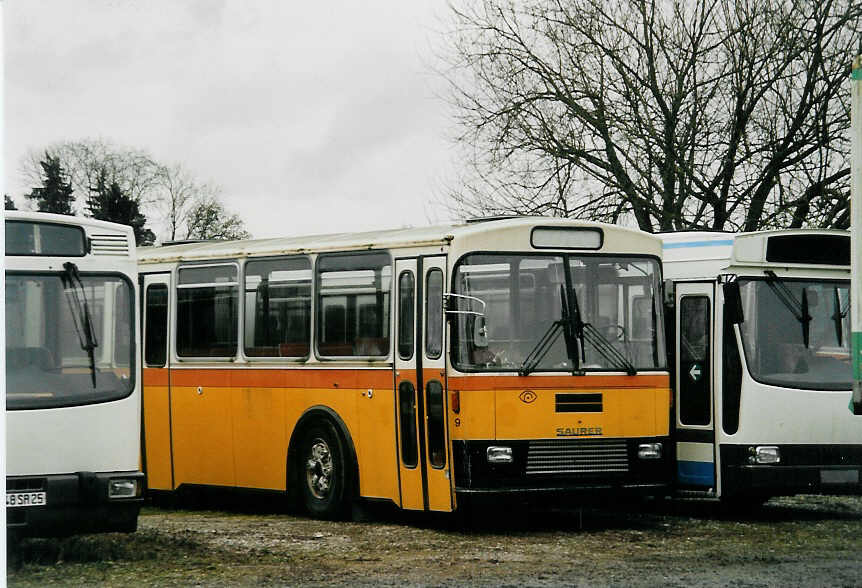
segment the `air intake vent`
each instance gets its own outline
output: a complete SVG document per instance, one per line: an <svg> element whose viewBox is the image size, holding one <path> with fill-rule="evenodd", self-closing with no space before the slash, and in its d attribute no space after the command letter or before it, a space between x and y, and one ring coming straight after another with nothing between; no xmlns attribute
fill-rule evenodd
<svg viewBox="0 0 862 588"><path fill-rule="evenodd" d="M550 474L595 474L618 473L623 474L629 471L627 448L625 441L611 440L583 440L555 439L531 441L529 444L526 469L527 475Z"/></svg>
<svg viewBox="0 0 862 588"><path fill-rule="evenodd" d="M90 238L91 246L91 250L94 255L129 256L129 246L128 241L125 235L113 234L93 234Z"/></svg>
<svg viewBox="0 0 862 588"><path fill-rule="evenodd" d="M557 413L588 412L603 412L603 399L601 393L588 393L584 394L578 393L555 394L555 408Z"/></svg>

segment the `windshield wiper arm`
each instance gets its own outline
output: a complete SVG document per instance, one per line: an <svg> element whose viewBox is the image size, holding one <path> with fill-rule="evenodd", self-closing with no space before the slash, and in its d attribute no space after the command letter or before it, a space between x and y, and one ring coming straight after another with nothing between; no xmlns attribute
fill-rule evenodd
<svg viewBox="0 0 862 588"><path fill-rule="evenodd" d="M519 375L526 376L533 372L541 361L556 342L559 337L561 332L565 335L565 339L568 357L571 359L573 355L571 352L572 338L571 330L572 326L568 310L564 286L560 285L561 305L561 319L553 322L527 356L524 361L519 371ZM574 354L575 358L578 356Z"/></svg>
<svg viewBox="0 0 862 588"><path fill-rule="evenodd" d="M67 301L69 305L73 322L81 348L87 352L93 387L96 388L95 349L98 345L89 309L85 288L81 280L77 266L71 262L63 263L64 273L61 277Z"/></svg>
<svg viewBox="0 0 862 588"><path fill-rule="evenodd" d="M552 347L565 327L563 320L557 320L552 323L525 359L519 371L519 375L526 376L533 372L543 358Z"/></svg>
<svg viewBox="0 0 862 588"><path fill-rule="evenodd" d="M812 318L809 312L809 307L807 293L804 285L802 289L802 298L801 302L796 299L794 294L786 285L783 280L776 275L771 269L764 272L767 277L766 283L781 302L801 324L803 341L805 348L809 348L809 343L810 323Z"/></svg>
<svg viewBox="0 0 862 588"><path fill-rule="evenodd" d="M849 309L849 305L842 310L841 305L838 287L834 287L834 297L833 301L834 305L834 312L831 318L834 322L838 343L839 346L843 346L843 321L846 317Z"/></svg>
<svg viewBox="0 0 862 588"><path fill-rule="evenodd" d="M637 370L628 358L618 350L590 323L582 323L584 338L605 358L625 370L628 375L636 375Z"/></svg>

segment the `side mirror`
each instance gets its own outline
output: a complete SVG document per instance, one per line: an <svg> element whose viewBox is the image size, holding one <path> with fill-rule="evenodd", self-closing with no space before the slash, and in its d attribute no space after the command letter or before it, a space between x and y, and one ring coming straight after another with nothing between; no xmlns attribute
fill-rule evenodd
<svg viewBox="0 0 862 588"><path fill-rule="evenodd" d="M744 322L744 314L743 310L740 290L738 282L733 281L731 282L726 282L722 285L724 298L724 314L726 319L732 324L739 324Z"/></svg>
<svg viewBox="0 0 862 588"><path fill-rule="evenodd" d="M486 322L484 316L475 316L473 327L473 345L477 348L487 348L488 344Z"/></svg>

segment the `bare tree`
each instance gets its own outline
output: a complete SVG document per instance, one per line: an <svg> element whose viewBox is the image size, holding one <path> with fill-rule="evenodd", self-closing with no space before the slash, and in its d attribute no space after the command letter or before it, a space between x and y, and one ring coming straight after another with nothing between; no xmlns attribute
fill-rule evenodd
<svg viewBox="0 0 862 588"><path fill-rule="evenodd" d="M208 194L197 198L190 208L185 220L185 239L220 240L234 240L251 238L251 234L246 229L244 223L238 214L227 211L219 198L217 194Z"/></svg>
<svg viewBox="0 0 862 588"><path fill-rule="evenodd" d="M166 240L175 240L187 223L193 207L201 201L210 201L218 198L219 188L211 184L198 182L188 170L180 163L168 166L159 166L157 174L157 183L158 200L161 206L166 227Z"/></svg>
<svg viewBox="0 0 862 588"><path fill-rule="evenodd" d="M848 226L848 150L849 105L845 91L850 56L860 33L862 4L848 0L538 0L523 2L484 0L456 8L451 80L461 133L458 138L469 154L473 172L466 187L452 195L451 207L463 213L510 212L580 217L613 222L631 218L646 231L683 229L744 230L783 226Z"/></svg>

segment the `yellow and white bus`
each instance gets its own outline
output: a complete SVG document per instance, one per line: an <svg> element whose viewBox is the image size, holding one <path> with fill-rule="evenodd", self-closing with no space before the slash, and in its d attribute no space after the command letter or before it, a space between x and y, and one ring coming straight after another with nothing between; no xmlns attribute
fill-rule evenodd
<svg viewBox="0 0 862 588"><path fill-rule="evenodd" d="M294 238L180 244L138 251L144 313L144 399L145 465L150 489L169 491L191 485L284 491L316 517L339 517L356 498L382 500L410 510L453 511L468 495L563 494L622 492L664 493L670 473L667 448L671 396L662 321L660 239L647 234L610 225L543 218L514 218L426 228Z"/></svg>

